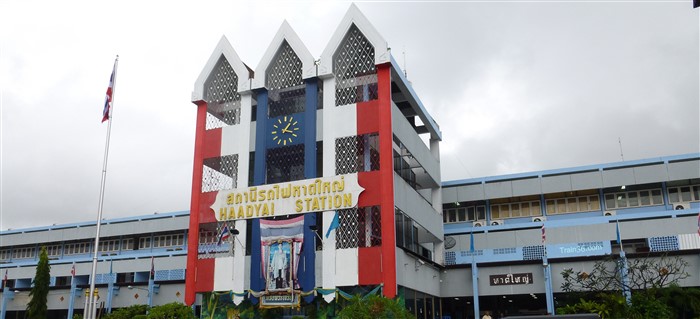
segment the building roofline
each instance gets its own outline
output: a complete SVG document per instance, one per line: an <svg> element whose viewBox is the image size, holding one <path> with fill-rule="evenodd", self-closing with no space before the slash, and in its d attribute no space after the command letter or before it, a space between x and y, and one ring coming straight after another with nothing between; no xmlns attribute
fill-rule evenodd
<svg viewBox="0 0 700 319"><path fill-rule="evenodd" d="M83 222L64 224L57 224L53 225L16 229L11 229L0 231L0 235L6 235L33 232L75 228L90 227L96 226L96 221L91 221L89 222ZM188 216L190 212L188 211L181 211L165 213L156 213L149 215L134 216L103 220L101 224L106 225L119 223L140 221L147 220Z"/></svg>
<svg viewBox="0 0 700 319"><path fill-rule="evenodd" d="M700 153L689 153L687 154L675 155L642 159L590 165L575 167L546 170L512 174L500 175L484 177L456 180L442 182L442 187L447 187L471 184L477 184L498 181L504 181L555 175L579 173L590 171L599 171L620 168L658 164L696 159L700 159Z"/></svg>

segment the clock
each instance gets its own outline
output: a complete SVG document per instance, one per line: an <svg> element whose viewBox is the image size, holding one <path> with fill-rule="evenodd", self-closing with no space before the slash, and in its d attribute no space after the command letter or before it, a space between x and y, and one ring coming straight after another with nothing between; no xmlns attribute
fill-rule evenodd
<svg viewBox="0 0 700 319"><path fill-rule="evenodd" d="M273 144L280 146L284 146L295 143L299 140L301 134L300 133L299 120L291 115L283 116L276 119L272 124L272 129L271 133L272 139Z"/></svg>

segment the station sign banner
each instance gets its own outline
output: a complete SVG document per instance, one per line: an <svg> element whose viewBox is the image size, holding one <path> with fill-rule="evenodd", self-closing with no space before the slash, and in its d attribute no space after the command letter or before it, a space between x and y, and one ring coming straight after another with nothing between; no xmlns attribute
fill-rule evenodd
<svg viewBox="0 0 700 319"><path fill-rule="evenodd" d="M249 187L245 189L238 189L219 191L212 208L218 221L260 218L332 210L351 208L357 206L359 195L364 189L359 185L357 173L349 174L264 185Z"/></svg>
<svg viewBox="0 0 700 319"><path fill-rule="evenodd" d="M557 258L578 257L599 256L611 254L611 246L609 241L597 241L595 242L574 243L566 244L561 244L547 245L547 254L548 258Z"/></svg>
<svg viewBox="0 0 700 319"><path fill-rule="evenodd" d="M518 285L533 284L533 273L516 273L514 274L511 273L507 274L489 275L489 282L491 286L512 285Z"/></svg>

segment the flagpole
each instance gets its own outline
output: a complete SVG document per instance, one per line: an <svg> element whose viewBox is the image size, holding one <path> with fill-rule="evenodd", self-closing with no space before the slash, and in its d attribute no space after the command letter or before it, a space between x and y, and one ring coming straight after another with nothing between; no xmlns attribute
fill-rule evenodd
<svg viewBox="0 0 700 319"><path fill-rule="evenodd" d="M101 179L100 196L99 201L98 214L96 224L96 233L95 237L94 250L90 280L90 285L87 309L85 311L84 318L89 319L94 319L96 314L95 295L95 280L97 263L98 259L99 243L100 230L103 210L105 185L106 183L106 177L110 138L114 100L116 89L116 83L118 62L119 56L117 55L115 59L113 70L113 76L110 83L112 92L112 95L108 112L108 124Z"/></svg>

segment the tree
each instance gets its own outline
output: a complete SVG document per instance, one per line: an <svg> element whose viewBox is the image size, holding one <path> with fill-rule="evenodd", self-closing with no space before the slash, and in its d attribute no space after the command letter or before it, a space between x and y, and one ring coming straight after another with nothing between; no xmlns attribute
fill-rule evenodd
<svg viewBox="0 0 700 319"><path fill-rule="evenodd" d="M149 310L147 317L149 319L196 319L191 308L181 303L177 302L172 302L174 303L170 303L154 307Z"/></svg>
<svg viewBox="0 0 700 319"><path fill-rule="evenodd" d="M679 256L670 257L665 255L659 258L640 258L628 260L628 289L633 290L646 290L666 287L690 276L685 270L689 263ZM561 286L565 292L580 291L602 292L607 291L622 291L624 287L621 275L622 263L618 260L610 258L603 260L597 261L590 273L583 271L575 271L571 268L566 269L561 273L565 282Z"/></svg>
<svg viewBox="0 0 700 319"><path fill-rule="evenodd" d="M40 319L47 318L48 313L47 302L47 298L49 290L50 280L50 266L46 246L42 247L40 252L39 261L37 265L35 277L33 281L33 285L29 295L30 299L26 309L27 311L26 317L30 319Z"/></svg>
<svg viewBox="0 0 700 319"><path fill-rule="evenodd" d="M131 305L133 306L118 309L109 314L105 315L103 319L130 319L134 318L138 315L145 315L148 308L148 305Z"/></svg>
<svg viewBox="0 0 700 319"><path fill-rule="evenodd" d="M603 318L616 318L623 317L635 319L640 318L669 318L674 313L681 313L688 310L676 311L670 299L663 298L663 292L679 281L690 276L685 270L689 263L678 256L671 257L662 256L658 258L640 258L629 260L627 268L627 283L622 280L621 272L623 265L621 261L613 258L597 261L590 272L580 271L575 271L571 268L566 269L561 273L563 278L562 290L576 296L583 297L558 309L558 313L579 313L590 312L599 314ZM632 292L632 299L631 306L627 304L621 292L626 288Z"/></svg>
<svg viewBox="0 0 700 319"><path fill-rule="evenodd" d="M371 319L384 318L407 319L415 318L404 306L400 301L400 299L389 299L383 296L377 295L368 295L363 298L356 294L349 302L339 313L338 318L345 319Z"/></svg>

